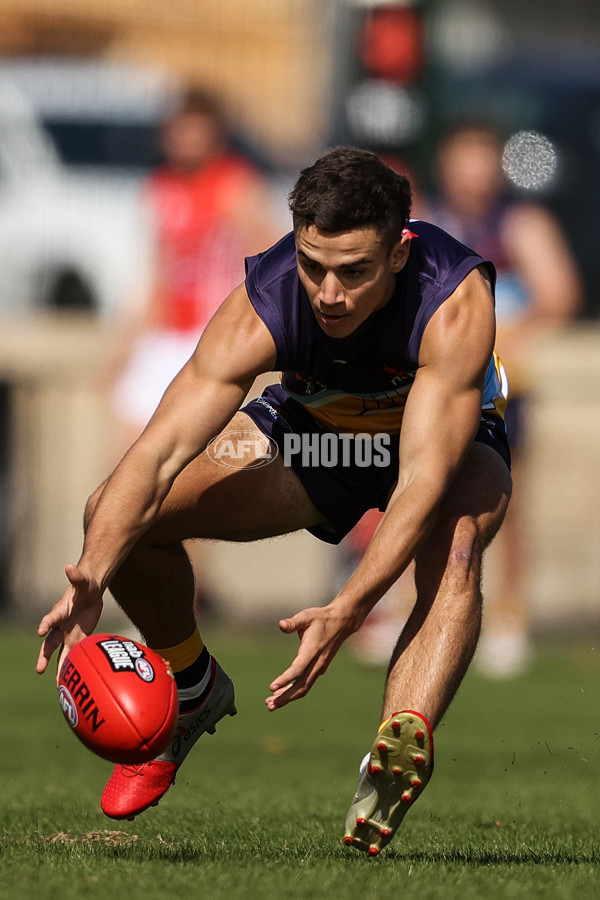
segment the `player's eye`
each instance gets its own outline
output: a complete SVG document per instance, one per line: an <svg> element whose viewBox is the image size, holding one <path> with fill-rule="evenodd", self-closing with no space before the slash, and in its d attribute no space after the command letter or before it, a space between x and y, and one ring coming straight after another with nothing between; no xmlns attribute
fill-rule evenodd
<svg viewBox="0 0 600 900"><path fill-rule="evenodd" d="M321 270L321 266L317 263L312 261L306 260L302 260L301 263L302 269L306 272L312 275L319 273Z"/></svg>

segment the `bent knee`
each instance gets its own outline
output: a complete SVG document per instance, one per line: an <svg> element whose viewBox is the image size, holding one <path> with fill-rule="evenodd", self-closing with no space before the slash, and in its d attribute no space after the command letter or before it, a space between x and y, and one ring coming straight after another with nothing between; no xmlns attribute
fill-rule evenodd
<svg viewBox="0 0 600 900"><path fill-rule="evenodd" d="M450 564L461 566L470 566L476 560L480 559L483 547L483 536L480 531L476 519L468 516L463 516L455 522L451 528L451 540L449 558Z"/></svg>
<svg viewBox="0 0 600 900"><path fill-rule="evenodd" d="M427 579L433 576L438 580L443 577L450 578L456 582L468 582L475 574L477 578L480 571L484 541L476 519L469 516L447 518L438 522L417 554L417 571L419 580Z"/></svg>

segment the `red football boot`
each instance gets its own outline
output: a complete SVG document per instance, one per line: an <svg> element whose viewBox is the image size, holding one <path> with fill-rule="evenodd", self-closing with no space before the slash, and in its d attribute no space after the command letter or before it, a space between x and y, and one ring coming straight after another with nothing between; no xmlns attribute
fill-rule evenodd
<svg viewBox="0 0 600 900"><path fill-rule="evenodd" d="M116 765L104 789L101 800L101 807L104 813L111 818L133 820L135 816L152 806L156 806L161 798L174 783L179 768L199 737L205 733L214 734L217 722L227 715L234 716L236 712L233 683L213 658L211 662L212 670L212 684L208 696L197 708L179 716L177 728L170 747L156 759L141 765Z"/></svg>

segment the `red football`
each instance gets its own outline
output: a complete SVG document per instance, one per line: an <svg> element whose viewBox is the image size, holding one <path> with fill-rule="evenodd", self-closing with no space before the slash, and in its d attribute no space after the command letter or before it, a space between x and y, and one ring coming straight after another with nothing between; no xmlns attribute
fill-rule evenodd
<svg viewBox="0 0 600 900"><path fill-rule="evenodd" d="M115 634L96 634L87 637L72 648L61 666L58 687L60 705L68 723L84 745L101 757L116 763L133 764L149 761L165 750L174 734L178 713L178 698L175 680L167 662L154 651L140 643Z"/></svg>

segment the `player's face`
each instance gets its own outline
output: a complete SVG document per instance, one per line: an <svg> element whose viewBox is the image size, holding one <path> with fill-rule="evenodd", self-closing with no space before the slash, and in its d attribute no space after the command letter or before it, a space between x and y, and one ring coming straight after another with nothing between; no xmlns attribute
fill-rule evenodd
<svg viewBox="0 0 600 900"><path fill-rule="evenodd" d="M300 230L296 236L297 264L300 281L305 289L319 326L329 337L344 338L352 334L375 312L383 307L391 298L395 284L395 274L403 268L407 260L410 244L409 236L403 236L390 252L377 231L372 228L358 229L332 234L321 233L314 225Z"/></svg>

